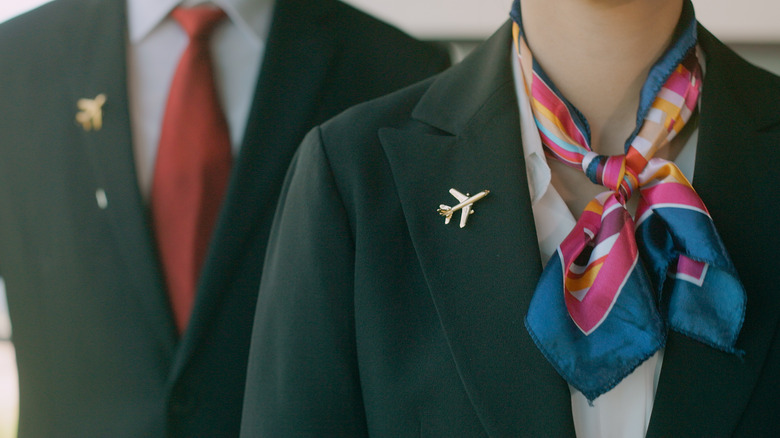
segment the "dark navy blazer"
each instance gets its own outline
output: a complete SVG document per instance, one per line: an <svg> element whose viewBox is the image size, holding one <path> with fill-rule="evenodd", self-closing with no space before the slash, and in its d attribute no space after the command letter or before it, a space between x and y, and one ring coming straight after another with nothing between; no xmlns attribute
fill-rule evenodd
<svg viewBox="0 0 780 438"><path fill-rule="evenodd" d="M522 151L518 109L510 65L511 29L508 24L467 59L429 81L357 107L312 131L303 143L285 185L269 245L250 354L242 437L370 437L570 437L574 435L568 387L538 351L522 324L541 269ZM780 436L780 285L780 231L777 226L780 212L780 79L743 61L701 27L700 43L708 57L702 101L694 185L707 205L748 292L747 314L737 347L745 351L744 359L712 349L674 332L669 334L648 437L739 437ZM489 189L490 195L479 201L465 229L445 222L435 209L452 200L447 190L453 187L465 193Z"/></svg>
<svg viewBox="0 0 780 438"><path fill-rule="evenodd" d="M284 175L295 150L308 130L351 105L394 91L444 69L450 62L444 50L419 42L336 0L278 0L240 156L235 164L226 201L203 272L189 331L178 341L168 305L145 206L136 183L126 86L126 41L125 4L123 0L58 0L0 26L0 273L6 282L20 374L21 398L20 437L83 437L238 436L247 354L266 241ZM75 121L78 99L95 97L101 92L107 96L102 130L86 132ZM95 196L107 199L102 209Z"/></svg>

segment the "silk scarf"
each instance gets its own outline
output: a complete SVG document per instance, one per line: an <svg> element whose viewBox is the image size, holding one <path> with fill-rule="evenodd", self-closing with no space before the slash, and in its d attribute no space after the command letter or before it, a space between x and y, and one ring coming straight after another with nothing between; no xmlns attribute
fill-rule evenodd
<svg viewBox="0 0 780 438"><path fill-rule="evenodd" d="M697 24L691 2L686 0L670 46L651 69L641 91L635 129L626 142L624 155L602 156L591 150L588 120L565 99L534 59L523 33L520 0L514 0L511 15L514 22L514 37L527 93L547 157L583 171L592 182L607 188L587 205L576 225L544 268L526 316L526 328L545 357L568 383L583 393L590 402L612 388L665 344L667 330L671 329L725 352L740 354L735 345L744 317L746 298L735 269L702 200L674 163L652 156L668 145L697 109L702 87L702 73L696 54ZM626 204L632 196L640 197L635 218L627 211Z"/></svg>

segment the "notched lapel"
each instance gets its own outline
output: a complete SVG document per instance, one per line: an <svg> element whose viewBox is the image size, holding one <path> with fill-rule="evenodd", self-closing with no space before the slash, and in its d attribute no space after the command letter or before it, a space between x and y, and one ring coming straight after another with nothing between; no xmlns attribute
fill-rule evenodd
<svg viewBox="0 0 780 438"><path fill-rule="evenodd" d="M102 2L99 7L89 8L90 17L84 17L84 22L89 24L80 35L73 35L74 45L80 47L83 66L70 80L73 105L74 129L81 131L84 153L89 157L96 180L95 184L96 208L102 208L111 224L114 234L103 238L120 253L124 262L122 277L132 288L144 311L144 320L150 322L150 329L168 352L174 348L176 336L145 212L145 207L140 195L135 170L126 85L125 41L122 29L126 29L123 2ZM82 98L93 98L102 93L107 97L102 109L102 129L87 131L76 123L77 101Z"/></svg>
<svg viewBox="0 0 780 438"><path fill-rule="evenodd" d="M380 140L390 163L411 237L464 386L488 434L492 436L573 436L568 392L565 383L539 353L524 328L523 320L541 268L520 143L519 118L512 80L507 80L508 61L498 66L483 66L483 60L509 59L508 31L493 40L482 52L496 50L506 56L470 61L439 78L414 111L415 117L427 119L425 123L404 129L386 128L379 131ZM448 225L436 211L440 204L449 204L455 200L447 191L452 188L473 194L487 188L491 193L474 205L475 211L465 228L459 228L457 217ZM449 107L462 108L445 121L436 115L442 101L431 96L449 88L459 95L444 100ZM475 91L473 85L474 69L494 70ZM471 100L460 105L459 98Z"/></svg>
<svg viewBox="0 0 780 438"><path fill-rule="evenodd" d="M228 191L203 270L189 328L184 336L174 368L174 375L179 374L193 353L208 326L208 322L218 309L221 297L230 291L230 281L242 262L246 262L246 252L257 253L257 277L259 281L265 242L272 220L283 178L302 135L311 125L318 102L313 96L319 96L337 47L328 33L327 14L331 2L303 6L296 0L278 0L273 21L240 153L232 173Z"/></svg>

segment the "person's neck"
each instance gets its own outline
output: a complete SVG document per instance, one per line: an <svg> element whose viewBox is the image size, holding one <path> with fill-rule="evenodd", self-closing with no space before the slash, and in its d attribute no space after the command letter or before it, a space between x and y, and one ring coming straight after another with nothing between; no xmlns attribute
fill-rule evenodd
<svg viewBox="0 0 780 438"><path fill-rule="evenodd" d="M624 143L635 127L640 91L650 69L669 44L682 10L683 0L523 0L521 6L524 34L535 58L565 97L585 115L591 127L591 146L597 153L611 155L623 153Z"/></svg>

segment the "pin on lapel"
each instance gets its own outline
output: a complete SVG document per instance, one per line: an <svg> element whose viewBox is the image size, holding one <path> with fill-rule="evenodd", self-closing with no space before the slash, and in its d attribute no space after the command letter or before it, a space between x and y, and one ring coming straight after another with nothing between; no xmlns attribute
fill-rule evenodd
<svg viewBox="0 0 780 438"><path fill-rule="evenodd" d="M89 131L93 130L98 131L102 128L102 108L106 101L106 95L101 93L94 99L83 98L78 100L77 105L80 111L76 115L76 121L83 126L84 131Z"/></svg>
<svg viewBox="0 0 780 438"><path fill-rule="evenodd" d="M440 215L445 217L445 224L448 224L452 218L453 213L459 210L461 211L460 228L464 228L470 215L474 213L472 206L476 202L487 196L490 190L484 190L472 196L467 193L465 195L453 188L448 191L460 202L456 205L451 207L443 204L440 205L437 211Z"/></svg>

